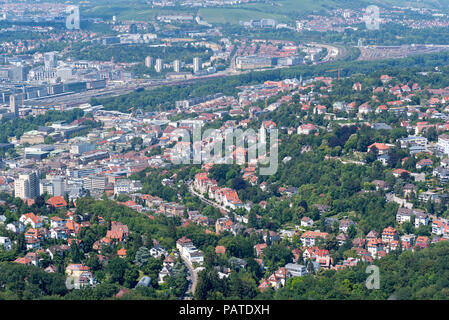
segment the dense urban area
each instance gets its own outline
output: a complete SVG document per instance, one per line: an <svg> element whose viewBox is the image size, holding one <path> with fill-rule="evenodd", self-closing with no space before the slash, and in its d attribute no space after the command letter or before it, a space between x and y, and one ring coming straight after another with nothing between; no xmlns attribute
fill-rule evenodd
<svg viewBox="0 0 449 320"><path fill-rule="evenodd" d="M97 1L56 1L0 0L0 300L65 299L70 300L139 299L176 300L449 299L449 1L388 1L379 5L378 28L371 28L365 12L370 3L335 0L312 1L274 0L175 0L135 1L127 6L125 0ZM379 267L379 288L366 286L367 267ZM70 29L69 17L79 10L79 26Z"/></svg>

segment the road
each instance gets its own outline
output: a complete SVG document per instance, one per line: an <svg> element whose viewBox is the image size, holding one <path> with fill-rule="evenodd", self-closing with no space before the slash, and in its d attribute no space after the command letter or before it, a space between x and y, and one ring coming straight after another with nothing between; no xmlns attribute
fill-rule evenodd
<svg viewBox="0 0 449 320"><path fill-rule="evenodd" d="M195 294L196 285L197 287L198 277L197 272L193 267L189 260L187 259L182 255L181 254L181 258L189 270L190 276L191 284L189 284L189 287L186 293L188 294L191 293L193 297L194 292ZM190 300L191 298L187 296L187 297L184 298L184 300Z"/></svg>

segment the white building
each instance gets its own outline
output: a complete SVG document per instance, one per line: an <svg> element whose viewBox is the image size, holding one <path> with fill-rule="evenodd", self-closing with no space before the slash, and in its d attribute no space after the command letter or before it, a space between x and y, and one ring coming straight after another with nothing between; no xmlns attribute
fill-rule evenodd
<svg viewBox="0 0 449 320"><path fill-rule="evenodd" d="M77 143L79 144L72 145L70 149L70 152L71 154L80 155L86 152L95 150L96 147L95 144L89 143Z"/></svg>
<svg viewBox="0 0 449 320"><path fill-rule="evenodd" d="M305 134L307 135L313 132L313 131L317 131L317 127L315 125L311 124L302 124L304 125L300 125L297 130L297 134Z"/></svg>
<svg viewBox="0 0 449 320"><path fill-rule="evenodd" d="M173 63L173 68L175 72L180 72L180 61L178 60L174 60Z"/></svg>
<svg viewBox="0 0 449 320"><path fill-rule="evenodd" d="M161 72L163 68L163 64L162 59L158 58L157 60L156 58L155 68L156 72Z"/></svg>
<svg viewBox="0 0 449 320"><path fill-rule="evenodd" d="M200 71L201 69L201 59L199 57L195 57L193 60L193 69L194 73L196 73Z"/></svg>
<svg viewBox="0 0 449 320"><path fill-rule="evenodd" d="M56 68L57 66L57 62L56 53L54 52L48 52L44 53L44 65L46 70L50 70Z"/></svg>
<svg viewBox="0 0 449 320"><path fill-rule="evenodd" d="M44 179L46 180L41 180L39 184L39 194L42 195L46 193L53 196L64 196L67 192L66 181L65 177L61 176L58 176L54 177L50 180Z"/></svg>
<svg viewBox="0 0 449 320"><path fill-rule="evenodd" d="M15 179L14 183L15 197L18 197L22 199L32 199L36 198L39 194L39 180L36 172L32 172L28 173L19 175L18 179Z"/></svg>
<svg viewBox="0 0 449 320"><path fill-rule="evenodd" d="M147 56L145 59L145 65L148 69L149 68L152 66L153 60L150 56Z"/></svg>
<svg viewBox="0 0 449 320"><path fill-rule="evenodd" d="M6 230L10 231L16 234L24 232L25 228L25 226L23 223L19 221L15 221L15 222L10 223L6 225Z"/></svg>
<svg viewBox="0 0 449 320"><path fill-rule="evenodd" d="M142 184L138 181L131 180L127 179L118 179L114 185L114 194L134 193L142 189Z"/></svg>
<svg viewBox="0 0 449 320"><path fill-rule="evenodd" d="M446 155L449 155L449 135L445 134L443 134L438 137L438 141L436 145L439 150Z"/></svg>
<svg viewBox="0 0 449 320"><path fill-rule="evenodd" d="M307 268L303 265L301 265L293 263L289 263L285 265L285 267L288 272L292 277L305 276L307 273Z"/></svg>
<svg viewBox="0 0 449 320"><path fill-rule="evenodd" d="M8 251L11 250L12 246L11 240L7 237L0 237L0 245L2 245L4 249L4 250Z"/></svg>

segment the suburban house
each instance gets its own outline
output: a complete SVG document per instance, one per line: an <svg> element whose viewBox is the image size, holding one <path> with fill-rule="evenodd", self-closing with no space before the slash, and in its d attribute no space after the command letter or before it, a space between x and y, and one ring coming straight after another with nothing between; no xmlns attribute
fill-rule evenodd
<svg viewBox="0 0 449 320"><path fill-rule="evenodd" d="M317 231L306 231L301 237L302 244L306 247L315 246L317 238L326 238L328 234L328 233Z"/></svg>
<svg viewBox="0 0 449 320"><path fill-rule="evenodd" d="M19 221L26 225L28 224L31 225L32 228L39 228L43 226L43 222L41 217L35 215L34 213L30 212L31 213L24 214L20 217Z"/></svg>

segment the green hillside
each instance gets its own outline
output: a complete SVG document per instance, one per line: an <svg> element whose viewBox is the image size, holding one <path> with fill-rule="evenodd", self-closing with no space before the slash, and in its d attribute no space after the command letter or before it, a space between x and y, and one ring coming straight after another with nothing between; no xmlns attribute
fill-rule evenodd
<svg viewBox="0 0 449 320"><path fill-rule="evenodd" d="M247 20L265 18L272 18L282 22L293 21L302 15L313 12L321 12L340 8L349 9L363 8L373 4L382 7L390 7L394 6L407 7L419 7L436 8L445 10L449 10L449 0L362 0L358 1L350 0L272 0L271 2L242 4L238 6L217 8L168 8L153 7L145 1L114 0L108 1L103 0L95 1L84 1L74 0L73 3L78 3L81 7L81 13L83 17L98 17L109 19L115 14L118 19L127 20L139 20L144 21L152 19L159 14L187 13L192 14L198 14L204 19L212 23L227 23L236 24L242 20Z"/></svg>

